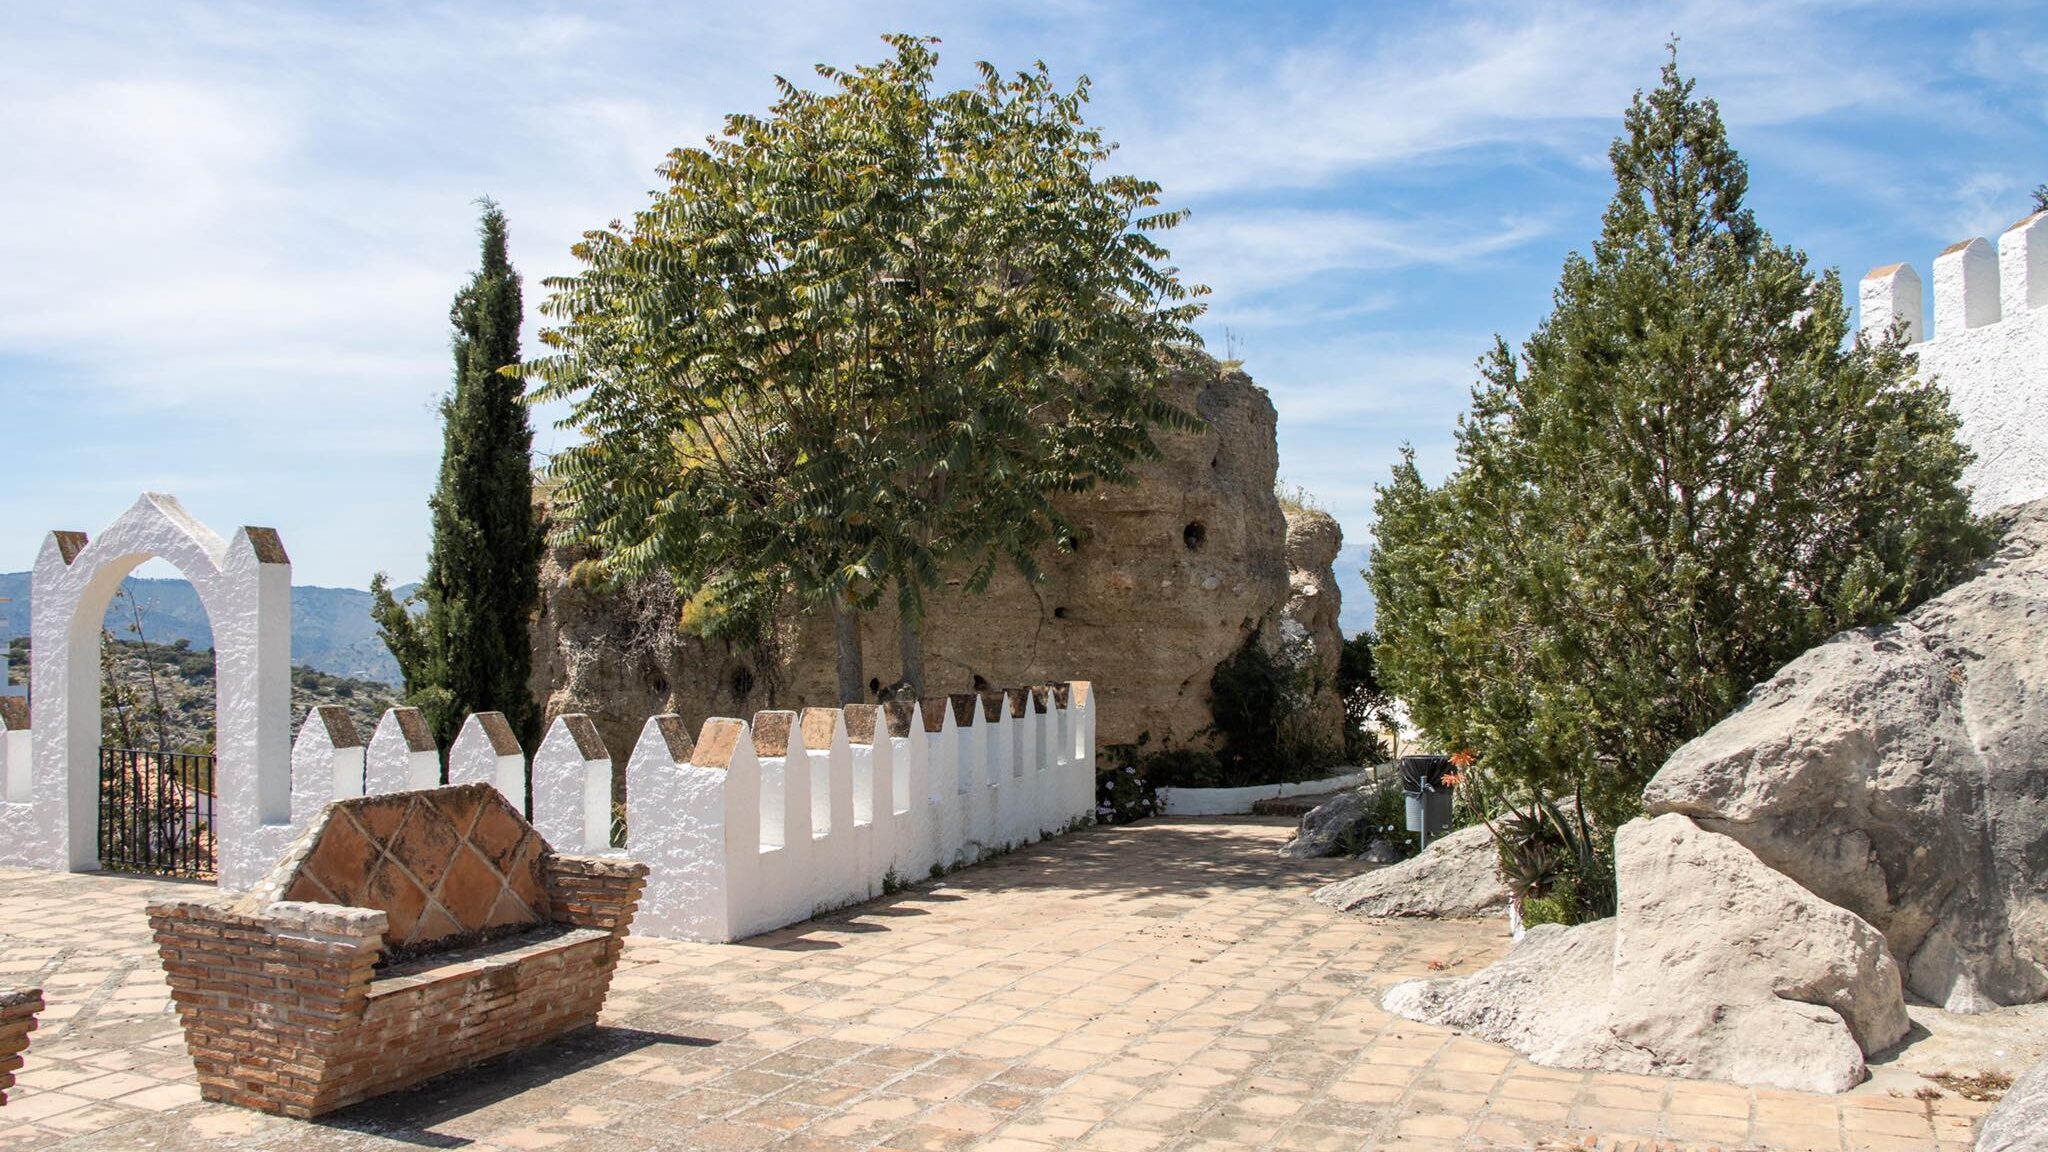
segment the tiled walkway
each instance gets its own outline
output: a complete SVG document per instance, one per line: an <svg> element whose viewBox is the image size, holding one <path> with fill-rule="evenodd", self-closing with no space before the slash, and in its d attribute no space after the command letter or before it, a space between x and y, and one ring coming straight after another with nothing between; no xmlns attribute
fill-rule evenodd
<svg viewBox="0 0 2048 1152"><path fill-rule="evenodd" d="M1343 868L1283 862L1273 854L1289 821L1223 817L1090 830L861 908L729 947L632 940L598 1031L307 1124L199 1103L142 916L143 903L179 885L0 869L0 983L41 983L50 1002L14 1101L0 1111L0 1148L533 1149L902 1149L908 1152L1219 1149L1483 1148L1663 1140L1696 1146L1902 1150L1964 1149L1982 1103L1915 1097L1918 1077L1894 1068L1841 1098L1538 1068L1500 1047L1386 1017L1376 995L1401 978L1477 969L1506 947L1500 923L1369 922L1336 915L1304 898L1312 885Z"/></svg>

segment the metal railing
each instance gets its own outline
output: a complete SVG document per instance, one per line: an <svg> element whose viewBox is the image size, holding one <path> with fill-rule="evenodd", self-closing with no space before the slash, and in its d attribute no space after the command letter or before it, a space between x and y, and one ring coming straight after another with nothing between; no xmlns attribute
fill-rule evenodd
<svg viewBox="0 0 2048 1152"><path fill-rule="evenodd" d="M99 856L102 869L208 879L216 878L215 823L215 757L210 755L101 747L100 752Z"/></svg>

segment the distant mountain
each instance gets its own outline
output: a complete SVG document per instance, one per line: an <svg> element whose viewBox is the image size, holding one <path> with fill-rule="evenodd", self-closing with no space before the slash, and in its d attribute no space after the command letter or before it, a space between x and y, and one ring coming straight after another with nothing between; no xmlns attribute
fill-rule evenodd
<svg viewBox="0 0 2048 1152"><path fill-rule="evenodd" d="M395 685L401 682L396 662L382 642L370 614L370 594L365 590L296 585L292 591L292 663L332 675ZM127 596L117 596L107 615L106 627L118 638L134 639L135 614L139 610L143 638L152 643L171 644L184 639L197 649L212 646L211 627L195 592L186 580L130 578L123 582ZM0 641L30 634L30 573L0 573L0 611ZM410 585L395 590L401 599L415 587Z"/></svg>

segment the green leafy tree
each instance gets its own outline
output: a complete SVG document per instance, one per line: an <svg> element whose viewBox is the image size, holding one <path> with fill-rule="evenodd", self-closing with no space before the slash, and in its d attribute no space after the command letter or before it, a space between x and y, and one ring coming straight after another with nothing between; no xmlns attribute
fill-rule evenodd
<svg viewBox="0 0 2048 1152"><path fill-rule="evenodd" d="M625 224L585 234L577 276L550 282L548 356L531 365L541 398L569 400L580 443L555 458L567 539L593 549L613 571L670 574L703 613L761 623L783 596L834 618L841 700L865 695L860 616L893 593L905 624L900 649L908 677L921 692L921 598L950 571L979 589L1006 560L1035 576L1034 554L1072 538L1054 498L1131 477L1135 462L1154 454L1153 429L1195 422L1163 400L1158 383L1192 344L1197 290L1180 285L1150 234L1178 225L1183 214L1159 211L1155 184L1096 175L1110 148L1081 118L1087 84L1060 92L1043 66L1007 78L985 64L976 88L935 91L935 40L892 35L893 58L849 71L820 66L823 94L780 81L781 97L765 116L733 116L706 146L672 152L652 204Z"/></svg>
<svg viewBox="0 0 2048 1152"><path fill-rule="evenodd" d="M2032 193L2032 210L2036 212L2048 211L2048 182L2036 186Z"/></svg>
<svg viewBox="0 0 2048 1152"><path fill-rule="evenodd" d="M1607 833L1639 809L1642 786L1676 747L1732 711L1747 690L1793 656L1841 628L1877 623L1952 582L1985 546L1960 479L1967 457L1942 389L1918 381L1898 335L1852 341L1838 273L1812 273L1802 252L1774 244L1742 203L1748 181L1713 101L1696 99L1672 59L1654 91L1638 92L1610 154L1617 188L1590 256L1568 256L1550 314L1516 357L1503 340L1480 363L1481 379L1457 434L1457 467L1440 487L1424 483L1409 452L1377 495L1377 541L1368 575L1378 604L1378 675L1440 747L1476 752L1480 778L1531 813L1572 798L1595 823Z"/></svg>
<svg viewBox="0 0 2048 1152"><path fill-rule="evenodd" d="M1374 655L1378 639L1373 631L1365 630L1344 640L1340 652L1336 686L1345 711L1344 753L1346 762L1354 765L1379 763L1398 753L1381 734L1398 733L1398 717L1394 699L1381 684Z"/></svg>
<svg viewBox="0 0 2048 1152"><path fill-rule="evenodd" d="M531 662L529 621L539 599L538 572L542 540L533 509L532 435L517 366L520 361L519 334L523 315L520 278L508 260L506 219L496 204L485 200L480 223L482 266L450 306L455 366L453 390L443 399L444 449L437 488L431 499L432 541L426 577L408 601L397 601L383 572L372 579L373 614L402 671L406 701L422 710L443 750L449 746L468 712L502 711L527 749L537 746L541 716L528 685Z"/></svg>

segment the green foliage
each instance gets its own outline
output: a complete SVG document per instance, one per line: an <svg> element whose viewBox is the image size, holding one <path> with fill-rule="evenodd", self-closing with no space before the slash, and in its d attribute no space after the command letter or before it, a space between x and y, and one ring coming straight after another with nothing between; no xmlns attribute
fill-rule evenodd
<svg viewBox="0 0 2048 1152"><path fill-rule="evenodd" d="M485 200L479 227L483 265L451 305L455 367L453 389L443 401L444 448L437 488L431 499L432 538L426 578L407 601L397 601L383 572L372 578L372 613L401 670L407 702L422 710L441 748L448 748L468 712L503 711L525 749L538 744L541 714L528 687L531 661L527 622L539 598L538 571L542 537L533 512L532 435L517 373L522 312L520 278L508 261L506 220L495 204Z"/></svg>
<svg viewBox="0 0 2048 1152"><path fill-rule="evenodd" d="M1314 698L1323 686L1307 639L1283 646L1278 654L1270 650L1255 631L1232 656L1217 667L1211 679L1212 728L1219 739L1217 780L1208 786L1237 787L1312 779L1338 760L1338 749L1325 746L1309 729Z"/></svg>
<svg viewBox="0 0 2048 1152"><path fill-rule="evenodd" d="M1810 272L1803 253L1773 244L1742 204L1747 179L1712 101L1697 100L1672 62L1656 90L1637 94L1610 154L1618 187L1590 256L1569 256L1549 316L1517 356L1497 340L1458 432L1458 466L1440 487L1425 485L1409 452L1380 491L1370 580L1378 603L1378 677L1440 746L1475 752L1498 789L1529 798L1570 797L1587 818L1597 863L1614 828L1639 810L1642 786L1676 747L1717 721L1787 659L1840 629L1881 621L1955 580L1986 544L1959 481L1966 458L1942 389L1918 382L1898 337L1852 340L1838 274Z"/></svg>
<svg viewBox="0 0 2048 1152"><path fill-rule="evenodd" d="M1351 765L1370 765L1384 763L1393 754L1381 732L1395 729L1397 722L1394 698L1380 686L1373 650L1379 639L1371 630L1344 639L1337 675L1337 691L1345 709L1344 760Z"/></svg>
<svg viewBox="0 0 2048 1152"><path fill-rule="evenodd" d="M1530 788L1510 796L1491 795L1484 774L1467 768L1460 798L1466 808L1485 821L1495 840L1502 880L1528 923L1575 924L1615 914L1615 892L1610 838L1597 831L1584 809L1574 802L1568 811L1538 789Z"/></svg>
<svg viewBox="0 0 2048 1152"><path fill-rule="evenodd" d="M1006 560L1036 578L1035 553L1073 537L1053 498L1132 478L1136 462L1156 454L1152 431L1196 422L1164 400L1158 381L1184 361L1203 289L1181 286L1153 235L1178 225L1185 213L1159 210L1156 184L1096 172L1112 149L1082 118L1087 82L1061 92L1044 67L1006 77L984 64L976 88L935 92L936 41L892 35L893 58L846 72L821 65L822 94L784 82L767 116L733 116L707 146L671 152L651 206L577 244L580 273L550 282L548 357L533 364L538 398L568 400L580 442L554 458L570 539L591 546L622 574L671 573L692 603L745 601L791 593L801 608L830 610L838 626L841 696L864 694L857 615L893 591L906 622L905 669L919 681L921 598L950 570L979 591Z"/></svg>
<svg viewBox="0 0 2048 1152"><path fill-rule="evenodd" d="M2048 182L2036 186L2032 193L2032 208L2034 212L2048 211Z"/></svg>

